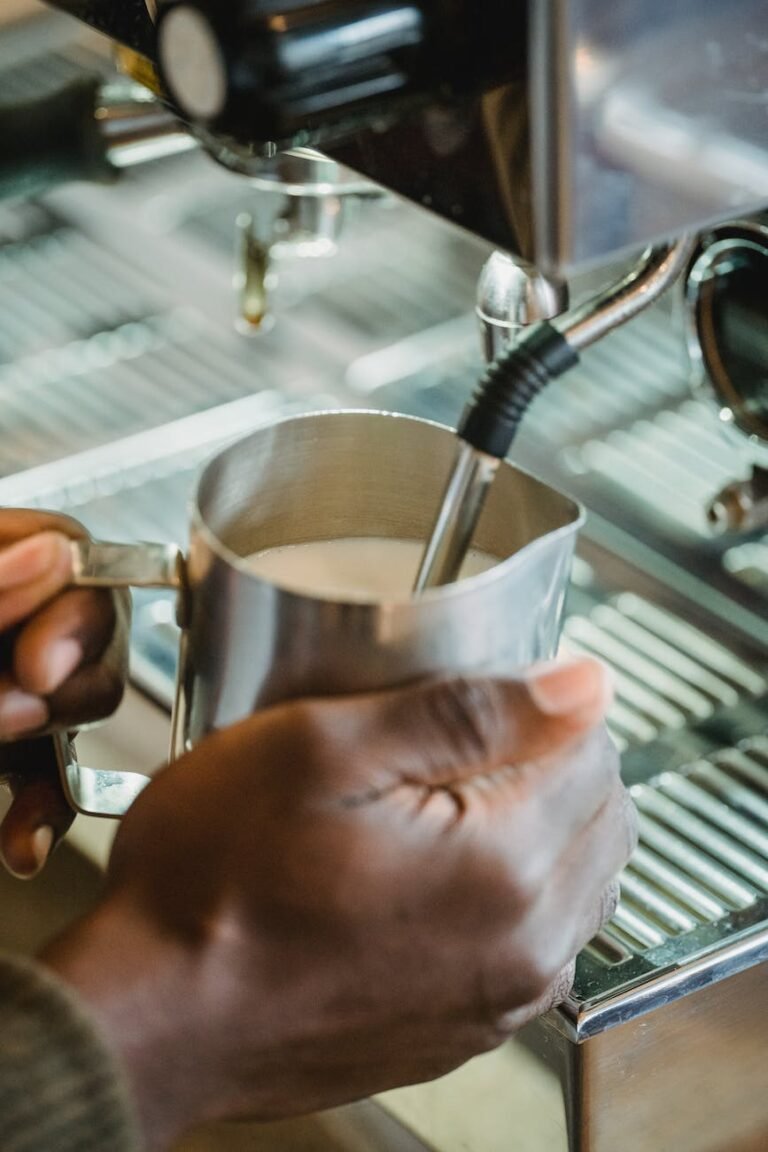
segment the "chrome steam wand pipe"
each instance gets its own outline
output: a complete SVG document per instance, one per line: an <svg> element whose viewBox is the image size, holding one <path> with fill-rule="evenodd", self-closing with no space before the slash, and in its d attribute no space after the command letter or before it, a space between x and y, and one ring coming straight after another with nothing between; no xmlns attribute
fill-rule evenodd
<svg viewBox="0 0 768 1152"><path fill-rule="evenodd" d="M457 458L447 484L414 587L414 593L455 581L474 535L496 469L509 452L522 419L531 402L545 386L577 363L581 351L609 332L633 318L659 298L681 275L694 251L695 239L687 238L645 252L637 265L623 279L552 323L547 321L534 325L519 343L489 367L463 414L458 428L459 444Z"/></svg>
<svg viewBox="0 0 768 1152"><path fill-rule="evenodd" d="M632 319L652 304L677 281L689 263L696 246L696 237L684 237L677 242L646 250L639 262L626 276L591 299L566 313L554 322L554 326L567 340L571 348L579 353L610 332Z"/></svg>
<svg viewBox="0 0 768 1152"><path fill-rule="evenodd" d="M423 556L415 587L416 592L446 581L433 579L435 574L458 573L469 548L489 488L500 464L499 459L476 450L464 441L459 440L458 455L441 502L438 518Z"/></svg>

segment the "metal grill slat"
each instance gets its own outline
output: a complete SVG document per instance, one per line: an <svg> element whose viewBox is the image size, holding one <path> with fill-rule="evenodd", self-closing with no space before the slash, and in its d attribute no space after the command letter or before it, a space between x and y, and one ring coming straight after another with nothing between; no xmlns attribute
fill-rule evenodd
<svg viewBox="0 0 768 1152"><path fill-rule="evenodd" d="M704 761L696 765L689 773L690 779L708 790L726 804L730 810L741 812L758 821L768 830L768 801L752 789L745 787L739 776L724 771L712 763ZM728 763L725 757L717 758L718 763Z"/></svg>
<svg viewBox="0 0 768 1152"><path fill-rule="evenodd" d="M657 790L703 818L709 823L725 832L731 837L768 861L768 835L759 827L733 810L683 775L672 773L665 773L654 782ZM764 886L768 891L768 867L765 872Z"/></svg>
<svg viewBox="0 0 768 1152"><path fill-rule="evenodd" d="M638 817L642 844L646 845L679 868L684 876L688 876L712 892L727 908L736 910L751 907L759 891L718 861L707 855L675 830L646 814L641 810Z"/></svg>
<svg viewBox="0 0 768 1152"><path fill-rule="evenodd" d="M732 871L746 879L760 891L768 892L768 866L755 854L719 831L706 821L652 788L645 786L636 786L631 792L640 812L651 815L683 835L710 855L713 859L724 862Z"/></svg>

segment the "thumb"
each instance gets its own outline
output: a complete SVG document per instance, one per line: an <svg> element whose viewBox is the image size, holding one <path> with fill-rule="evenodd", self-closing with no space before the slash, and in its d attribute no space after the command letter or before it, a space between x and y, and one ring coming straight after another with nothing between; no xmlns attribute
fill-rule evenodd
<svg viewBox="0 0 768 1152"><path fill-rule="evenodd" d="M588 657L557 664L536 665L518 680L460 678L436 681L370 698L366 729L367 773L374 772L373 788L386 788L401 780L429 785L456 782L506 766L512 766L556 755L577 743L603 720L612 696L610 673L603 664Z"/></svg>

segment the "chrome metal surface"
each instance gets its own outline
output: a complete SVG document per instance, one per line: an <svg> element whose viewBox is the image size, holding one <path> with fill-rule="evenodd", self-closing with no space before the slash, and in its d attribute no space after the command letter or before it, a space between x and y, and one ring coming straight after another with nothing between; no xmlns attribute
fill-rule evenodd
<svg viewBox="0 0 768 1152"><path fill-rule="evenodd" d="M376 688L446 671L493 670L508 672L555 654L575 537L583 518L579 506L523 473L494 461L497 483L478 532L477 546L500 561L492 571L422 598L377 603L333 601L287 591L252 575L244 559L260 550L315 540L367 536L417 540L425 533L439 488L440 466L449 467L455 439L449 429L381 413L343 412L300 417L268 426L227 448L204 469L196 497L188 563L174 546L76 541L72 546L75 585L184 588L184 623L189 622L180 669L173 745L193 744L209 731L243 719L256 709L302 693L325 694ZM468 613L476 624L471 634L464 627ZM359 477L352 491L346 478Z"/></svg>
<svg viewBox="0 0 768 1152"><path fill-rule="evenodd" d="M74 810L85 815L100 817L115 817L125 814L150 781L150 777L137 772L95 770L78 763L73 743L64 734L52 736L59 764L59 770L66 797Z"/></svg>
<svg viewBox="0 0 768 1152"><path fill-rule="evenodd" d="M648 250L633 268L615 284L611 284L594 299L587 300L584 304L569 312L555 325L567 339L572 348L580 352L631 320L651 305L676 282L683 273L695 248L694 239L684 239L670 245Z"/></svg>
<svg viewBox="0 0 768 1152"><path fill-rule="evenodd" d="M188 130L156 97L139 85L129 81L113 81L101 87L95 112L100 133L107 146L107 158L116 169L122 169L171 157L198 148L198 143Z"/></svg>
<svg viewBox="0 0 768 1152"><path fill-rule="evenodd" d="M416 591L449 583L457 576L469 548L495 473L493 458L466 444L461 444L443 495L424 555L416 584ZM562 318L558 327L573 349L582 351L653 304L681 275L693 251L693 241L684 240L667 248L646 253L639 264L619 281Z"/></svg>
<svg viewBox="0 0 768 1152"><path fill-rule="evenodd" d="M430 532L414 588L416 593L454 581L471 546L485 503L489 489L501 463L495 458L479 452L466 443L459 441L457 452L446 487L440 499L437 517Z"/></svg>
<svg viewBox="0 0 768 1152"><path fill-rule="evenodd" d="M612 251L695 230L715 218L732 217L762 207L768 200L768 144L764 121L768 66L764 37L764 8L760 0L741 0L725 9L713 0L680 0L672 6L649 0L607 8L603 0L551 0L534 6L532 100L534 184L540 202L538 263L553 266L605 259Z"/></svg>
<svg viewBox="0 0 768 1152"><path fill-rule="evenodd" d="M768 292L768 217L762 216L753 220L737 221L704 234L687 273L685 294L687 345L696 382L711 391L720 409L721 419L757 440L768 443Z"/></svg>
<svg viewBox="0 0 768 1152"><path fill-rule="evenodd" d="M764 931L750 939L724 946L717 979L710 960L692 964L685 971L662 974L636 995L639 1003L646 993L648 1012L622 1016L620 1003L615 1005L614 1027L602 1027L597 1034L575 1046L569 1046L569 1073L582 1089L571 1098L571 1147L579 1152L639 1152L667 1148L688 1152L758 1152L765 1146L768 1124L760 1065L766 1012L768 1008L768 934Z"/></svg>
<svg viewBox="0 0 768 1152"><path fill-rule="evenodd" d="M253 187L265 191L281 191L291 196L305 198L314 197L381 196L381 189L322 153L308 148L298 148L277 152L274 156L250 159L244 173L250 180Z"/></svg>
<svg viewBox="0 0 768 1152"><path fill-rule="evenodd" d="M256 552L278 546L345 537L425 538L456 445L452 431L387 413L322 413L275 424L226 449L204 470L196 495L188 567L190 614L188 660L183 673L189 716L188 737L193 743L211 730L241 720L256 708L301 694L330 694L383 687L446 671L494 670L510 672L557 649L565 588L582 511L575 503L506 464L501 466L476 537L477 548L499 558L498 566L478 577L413 598L377 603L317 598L288 591L257 578L242 560Z"/></svg>
<svg viewBox="0 0 768 1152"><path fill-rule="evenodd" d="M496 360L526 327L541 320L550 320L566 311L569 303L568 285L561 279L545 275L530 264L514 259L506 253L497 251L493 253L483 268L478 285L476 311L479 320L484 353L488 361Z"/></svg>
<svg viewBox="0 0 768 1152"><path fill-rule="evenodd" d="M707 511L707 519L715 532L749 533L768 527L768 470L755 466L749 478L726 485L712 500Z"/></svg>
<svg viewBox="0 0 768 1152"><path fill-rule="evenodd" d="M489 3L472 5L469 29L492 27L482 50L476 42L467 53L493 67L485 93L444 100L439 77L435 78L432 104L376 117L372 125L329 148L348 166L547 271L566 273L733 216L756 211L768 204L768 164L764 112L768 79L763 0L732 0L726 8L712 0L679 0L671 6L648 0L606 8L605 0L547 0L531 5ZM223 78L221 48L209 35L197 9L184 7L182 21L195 49L205 52L208 70L184 69L184 85L201 117L221 102ZM120 5L108 0L52 0L147 53L156 49L140 0ZM274 152L264 140L252 140L247 152ZM327 139L321 116L308 128ZM295 143L308 143L307 130L298 132Z"/></svg>
<svg viewBox="0 0 768 1152"><path fill-rule="evenodd" d="M126 587L179 589L183 585L182 554L174 545L143 543L139 544L123 544L86 539L71 542L73 583L85 587Z"/></svg>

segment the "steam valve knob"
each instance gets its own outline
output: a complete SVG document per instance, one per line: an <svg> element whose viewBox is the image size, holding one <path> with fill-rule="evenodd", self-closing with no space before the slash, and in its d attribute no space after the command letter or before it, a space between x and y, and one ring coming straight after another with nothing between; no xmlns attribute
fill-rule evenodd
<svg viewBox="0 0 768 1152"><path fill-rule="evenodd" d="M209 0L174 0L158 5L157 52L163 83L184 118L210 131L249 141L306 143L315 127L374 116L411 90L425 36L422 0L239 0L225 5Z"/></svg>

